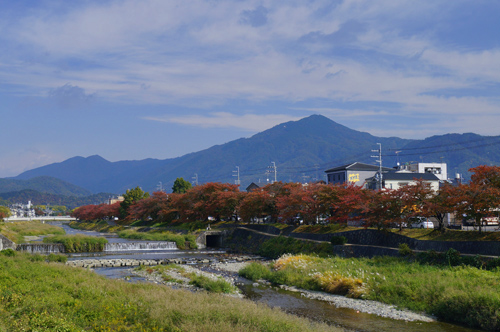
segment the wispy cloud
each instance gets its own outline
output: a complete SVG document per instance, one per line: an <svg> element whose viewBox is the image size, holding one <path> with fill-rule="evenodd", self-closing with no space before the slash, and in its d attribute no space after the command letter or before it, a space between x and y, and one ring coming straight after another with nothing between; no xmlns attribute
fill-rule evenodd
<svg viewBox="0 0 500 332"><path fill-rule="evenodd" d="M144 119L148 120L187 125L192 126L210 128L228 128L230 127L252 132L256 132L268 129L283 122L294 121L298 120L301 118L280 114L270 114L262 115L252 114L236 115L225 112L216 112L206 116L200 115L178 116L150 117L144 117Z"/></svg>
<svg viewBox="0 0 500 332"><path fill-rule="evenodd" d="M285 101L291 104L320 99L335 105L357 102L370 103L389 103L396 105L393 110L383 112L372 105L362 109L352 106L325 108L325 114L346 117L371 115L386 116L388 122L395 112L406 114L417 112L430 118L436 114L463 114L475 109L490 115L500 111L500 104L496 96L487 96L483 91L500 82L500 48L470 49L458 43L442 43L440 34L454 23L451 12L463 6L475 6L468 2L391 0L296 1L278 2L267 0L234 1L224 0L215 2L199 0L177 1L145 0L122 0L124 1L49 2L52 6L35 7L10 19L6 15L0 39L12 52L0 54L0 90L39 96L49 93L68 106L70 101L84 101L94 94L109 102L141 105L170 104L199 108L200 112L213 112L216 107L238 99L252 102ZM231 116L206 116L205 120L218 119L229 125ZM239 128L261 128L249 118L247 126L232 125ZM71 88L60 88L71 81ZM208 123L191 121L201 126Z"/></svg>

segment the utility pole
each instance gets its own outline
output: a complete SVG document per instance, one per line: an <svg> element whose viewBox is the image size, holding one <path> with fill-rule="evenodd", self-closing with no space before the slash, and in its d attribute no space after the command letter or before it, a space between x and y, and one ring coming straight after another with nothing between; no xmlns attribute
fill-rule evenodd
<svg viewBox="0 0 500 332"><path fill-rule="evenodd" d="M274 181L272 183L278 182L277 181L277 168L274 161L273 163L272 161L272 166L269 166L269 167L271 170L271 172L274 172Z"/></svg>
<svg viewBox="0 0 500 332"><path fill-rule="evenodd" d="M375 143L380 146L378 150L371 150L371 152L378 152L378 156L370 156L373 158L377 158L379 159L375 161L378 163L379 163L378 180L379 184L379 190L382 190L382 150L381 143Z"/></svg>
<svg viewBox="0 0 500 332"><path fill-rule="evenodd" d="M198 175L196 172L192 178L193 179L193 183L196 187L198 184Z"/></svg>
<svg viewBox="0 0 500 332"><path fill-rule="evenodd" d="M235 180L235 184L238 185L240 185L240 177L239 166L236 166L236 169L238 170L232 172L237 174L233 174L231 175L237 177L237 180Z"/></svg>

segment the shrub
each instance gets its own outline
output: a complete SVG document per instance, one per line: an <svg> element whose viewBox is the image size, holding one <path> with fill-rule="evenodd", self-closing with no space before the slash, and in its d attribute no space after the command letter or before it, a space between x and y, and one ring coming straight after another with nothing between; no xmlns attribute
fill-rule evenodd
<svg viewBox="0 0 500 332"><path fill-rule="evenodd" d="M354 298L358 298L364 296L366 291L363 282L360 278L346 277L334 272L327 272L323 273L317 273L313 276L323 290L329 293L346 296Z"/></svg>
<svg viewBox="0 0 500 332"><path fill-rule="evenodd" d="M333 236L330 241L332 244L333 245L345 245L347 242L347 238L344 236Z"/></svg>
<svg viewBox="0 0 500 332"><path fill-rule="evenodd" d="M427 264L434 265L442 264L443 260L443 254L437 252L433 250L428 250L430 251L422 252L417 254L417 260L421 263Z"/></svg>
<svg viewBox="0 0 500 332"><path fill-rule="evenodd" d="M210 292L219 293L233 293L237 291L235 287L228 282L221 278L216 279L218 280L213 280L201 275L193 274L190 275L190 280L191 278L190 284L194 285L194 286L202 288Z"/></svg>
<svg viewBox="0 0 500 332"><path fill-rule="evenodd" d="M456 266L461 264L461 259L460 252L452 248L451 248L446 251L445 256L447 264L451 266Z"/></svg>
<svg viewBox="0 0 500 332"><path fill-rule="evenodd" d="M1 250L0 253L1 255L9 257L12 257L16 255L16 251L15 251L12 249L8 248L8 249Z"/></svg>
<svg viewBox="0 0 500 332"><path fill-rule="evenodd" d="M399 247L399 254L402 256L412 256L414 255L414 251L407 245L409 244L404 243L400 243L398 247Z"/></svg>
<svg viewBox="0 0 500 332"><path fill-rule="evenodd" d="M32 262L41 262L45 261L45 256L40 254L28 254L29 258L28 259Z"/></svg>
<svg viewBox="0 0 500 332"><path fill-rule="evenodd" d="M500 267L500 258L494 258L496 259L492 259L488 261L487 261L486 265L486 269L490 270L494 270L496 268Z"/></svg>
<svg viewBox="0 0 500 332"><path fill-rule="evenodd" d="M47 260L50 262L53 262L66 263L68 259L68 257L64 255L58 254L54 254L52 253L47 256Z"/></svg>
<svg viewBox="0 0 500 332"><path fill-rule="evenodd" d="M254 262L252 262L245 267L239 271L239 275L243 277L251 280L254 281L261 279L267 279L270 277L271 273L270 269L266 266L262 264Z"/></svg>

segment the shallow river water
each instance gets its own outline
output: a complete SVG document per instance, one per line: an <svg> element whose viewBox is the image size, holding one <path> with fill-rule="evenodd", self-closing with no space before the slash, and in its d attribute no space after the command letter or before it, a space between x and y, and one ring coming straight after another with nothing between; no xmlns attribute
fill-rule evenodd
<svg viewBox="0 0 500 332"><path fill-rule="evenodd" d="M401 331L418 332L422 331L437 332L471 332L476 330L441 322L426 323L422 322L408 322L384 318L371 314L359 313L355 310L343 308L337 308L327 302L305 298L298 293L288 291L273 287L255 284L239 277L240 288L245 297L253 301L264 303L272 307L278 307L287 312L299 316L306 317L315 321L322 321L329 324L342 327L349 331L371 332L386 331ZM219 254L224 254L223 250L215 249L211 250L174 250L152 251L130 251L87 254L75 254L69 255L69 260L82 259L90 257L144 259L189 258L212 258ZM143 282L143 279L133 274L130 268L95 268L96 273L114 279L124 279L133 282ZM88 235L105 236L109 242L139 242L135 240L120 239L115 236L96 232L76 230L64 224L57 224L57 226L63 227L67 234L83 233Z"/></svg>

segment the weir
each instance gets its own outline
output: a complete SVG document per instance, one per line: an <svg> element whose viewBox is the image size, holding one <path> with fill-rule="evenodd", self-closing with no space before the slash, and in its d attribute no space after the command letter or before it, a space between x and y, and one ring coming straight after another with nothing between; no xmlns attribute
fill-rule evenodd
<svg viewBox="0 0 500 332"><path fill-rule="evenodd" d="M154 242L125 242L109 243L105 244L104 251L106 252L123 251L146 250L173 250L177 249L176 242L158 241Z"/></svg>
<svg viewBox="0 0 500 332"><path fill-rule="evenodd" d="M36 253L40 254L59 253L63 253L65 252L63 244L19 244L16 249L17 251L21 251L30 253L34 254Z"/></svg>
<svg viewBox="0 0 500 332"><path fill-rule="evenodd" d="M131 251L164 250L177 250L176 242L159 241L154 242L132 242L110 243L105 244L103 252ZM36 254L65 253L64 244L32 244L19 244L15 250L25 252Z"/></svg>

